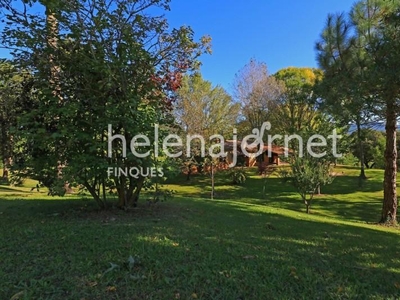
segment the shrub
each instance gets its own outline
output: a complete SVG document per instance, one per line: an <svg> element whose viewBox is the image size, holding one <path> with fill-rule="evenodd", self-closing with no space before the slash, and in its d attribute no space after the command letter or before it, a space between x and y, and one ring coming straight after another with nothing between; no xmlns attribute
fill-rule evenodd
<svg viewBox="0 0 400 300"><path fill-rule="evenodd" d="M229 176L231 179L233 184L237 185L244 184L247 178L245 171L242 169L231 169L233 170L229 172Z"/></svg>

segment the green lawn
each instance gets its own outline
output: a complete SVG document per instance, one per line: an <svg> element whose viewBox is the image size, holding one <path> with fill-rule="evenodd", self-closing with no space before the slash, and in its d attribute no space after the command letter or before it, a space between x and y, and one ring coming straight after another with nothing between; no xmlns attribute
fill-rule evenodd
<svg viewBox="0 0 400 300"><path fill-rule="evenodd" d="M8 299L17 294L14 299L255 299L400 299L400 229L383 227L373 223L379 219L383 172L379 170L367 170L368 181L359 189L356 169L342 167L336 170L340 174L331 186L323 188L321 196L317 196L309 216L304 213L304 206L290 186L284 184L277 178L266 178L266 194L262 193L263 179L253 174L243 186L232 186L223 174L217 175L217 194L215 200L209 200L210 191L209 178L197 176L188 182L182 177L164 187L176 190L176 196L169 201L150 206L145 204L145 194L139 208L129 212L114 210L107 212L97 211L93 201L80 199L70 195L65 198L48 197L45 192L30 192L31 181L21 188L0 186L0 299Z"/></svg>

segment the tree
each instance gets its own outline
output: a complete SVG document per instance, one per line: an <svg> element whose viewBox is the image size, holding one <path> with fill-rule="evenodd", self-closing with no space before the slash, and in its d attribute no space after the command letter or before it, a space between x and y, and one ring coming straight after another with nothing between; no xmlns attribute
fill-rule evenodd
<svg viewBox="0 0 400 300"><path fill-rule="evenodd" d="M298 133L299 134L306 129L310 129L317 126L318 119L317 115L321 113L315 109L314 86L316 81L322 76L322 72L320 70L311 68L300 68L290 67L278 71L278 72L272 76L284 84L285 89L280 103L274 107L274 111L272 114L272 125L279 133L292 134Z"/></svg>
<svg viewBox="0 0 400 300"><path fill-rule="evenodd" d="M373 35L371 42L371 48L367 51L373 62L373 66L369 80L369 84L376 84L374 92L378 94L378 99L384 101L376 103L381 107L386 119L386 138L385 161L384 198L382 209L380 222L395 224L397 221L397 210L398 206L397 193L397 147L396 142L397 120L399 112L400 82L400 41L400 32L399 1L392 1L391 7L386 7L386 3L381 5L381 9L374 20L376 23L377 32ZM359 24L365 26L366 21L360 18ZM353 19L359 19L356 14ZM365 17L365 11L363 15Z"/></svg>
<svg viewBox="0 0 400 300"><path fill-rule="evenodd" d="M331 39L327 39L321 47L316 47L320 51L329 50L323 62L332 72L338 83L343 84L345 95L352 100L355 91L362 95L368 106L371 113L385 117L386 125L385 171L383 208L380 223L396 223L397 207L396 174L397 176L396 121L399 109L398 104L400 92L399 60L400 56L398 5L399 1L369 0L357 2L342 23L338 23L335 25L348 28L348 45L343 49L336 47L342 43L343 34L333 35ZM346 83L345 79L348 74L354 75L355 79L349 81L350 88L346 88ZM341 71L356 68L356 72L345 73Z"/></svg>
<svg viewBox="0 0 400 300"><path fill-rule="evenodd" d="M272 116L272 126L280 133L288 135L299 135L303 142L298 144L296 140L291 140L289 146L294 151L289 159L290 168L290 172L280 171L282 177L291 182L301 196L305 204L308 214L315 193L320 194L321 186L331 183L333 179L330 173L331 169L331 165L336 159L333 145L333 141L328 138L338 126L331 119L328 115L317 109L317 99L315 93L315 83L322 78L322 71L318 69L308 68L298 68L290 67L278 71L274 76L278 80L284 84L285 88L281 102L275 107ZM311 154L304 143L316 135L319 135L326 139L327 144L323 147L312 147L312 150L317 156ZM339 132L343 129L339 127Z"/></svg>
<svg viewBox="0 0 400 300"><path fill-rule="evenodd" d="M271 121L272 127L278 134L295 135L300 135L304 141L308 140L312 135L319 134L326 138L331 135L334 129L342 130L337 123L332 121L332 119L329 115L318 109L316 101L315 88L315 84L322 76L321 70L310 68L300 68L290 67L278 71L273 76L283 84L285 88L281 98L281 102L276 105L271 116ZM298 154L301 147L294 138L289 141L289 147ZM327 148L329 154L332 159L332 148Z"/></svg>
<svg viewBox="0 0 400 300"><path fill-rule="evenodd" d="M301 197L306 207L306 214L310 213L311 205L315 194L318 190L320 186L331 184L334 178L331 174L331 166L329 162L323 159L315 158L307 155L303 157L294 157L290 166L290 170L282 169L278 171L279 176L292 184Z"/></svg>
<svg viewBox="0 0 400 300"><path fill-rule="evenodd" d="M360 180L366 180L365 170L364 153L362 139L362 126L368 122L372 117L369 108L369 95L364 93L362 87L365 82L364 72L367 60L362 50L364 42L356 37L351 36L351 27L343 13L335 15L328 15L327 19L327 23L316 46L318 63L325 72L323 78L318 83L318 96L322 98L321 108L331 114L343 124L355 123L356 127L358 151L358 156L360 160Z"/></svg>
<svg viewBox="0 0 400 300"><path fill-rule="evenodd" d="M176 91L180 86L182 74L198 67L197 57L204 52L209 52L209 38L205 37L196 43L193 38L194 34L190 27L169 30L165 18L147 15L147 9L156 6L169 10L168 1L163 0L127 1L106 0L102 1L62 2L57 7L57 19L60 30L57 34L57 48L50 47L46 35L48 23L47 18L29 11L28 7L20 11L9 1L2 0L3 7L7 9L6 17L11 21L3 33L3 42L7 47L16 49L12 52L19 64L32 71L33 81L32 91L39 100L36 109L21 116L18 134L27 140L19 153L25 158L19 165L26 176L34 176L52 186L58 181L77 182L86 188L101 207L106 207L106 189L116 189L118 196L118 206L129 207L136 205L141 191L149 183L149 171L135 172L161 166L159 156L163 155L162 148L158 154L154 149L166 134L161 125L171 123L170 112ZM57 66L57 88L59 95L54 94L54 83L48 81L51 66ZM144 143L140 140L130 142L139 135L148 137L150 143ZM158 138L155 124L161 124ZM62 165L62 178L57 177ZM47 60L50 53L55 62ZM130 172L133 168L134 176Z"/></svg>
<svg viewBox="0 0 400 300"><path fill-rule="evenodd" d="M232 97L220 86L213 87L211 82L204 80L199 72L194 74L183 76L181 87L177 92L177 99L175 105L175 113L178 123L183 129L186 134L200 134L206 139L215 134L220 134L224 136L228 135L232 135L232 131L238 117L240 107L239 104L233 102Z"/></svg>
<svg viewBox="0 0 400 300"><path fill-rule="evenodd" d="M0 62L0 146L0 155L3 165L3 173L2 175L3 179L8 180L9 174L9 169L12 163L14 149L14 142L12 130L16 125L17 120L17 116L21 111L21 95L24 83L24 78L25 74L13 66L11 62L4 60Z"/></svg>
<svg viewBox="0 0 400 300"><path fill-rule="evenodd" d="M233 128L237 120L240 108L239 104L233 102L232 97L220 86L213 87L211 82L204 80L199 72L189 75L184 75L181 86L177 93L177 100L175 104L175 113L176 119L186 136L190 136L199 135L204 138L205 145L208 150L212 142L222 142L224 141L209 140L212 136L218 134L224 137L232 135ZM191 157L185 162L188 166L188 179L189 179L194 158L197 158L197 164L205 164L199 168L207 167L211 167L212 191L212 198L214 194L214 175L217 164L217 159L210 157L204 161L204 157L200 157L200 148L198 140L194 140L191 144ZM208 156L212 153L203 153ZM186 146L188 140L184 139Z"/></svg>
<svg viewBox="0 0 400 300"><path fill-rule="evenodd" d="M365 128L361 130L361 141L363 144L362 148L364 152L363 155L363 160L364 164L367 169L375 167L380 168L384 168L384 162L385 140L385 136L382 132L371 129ZM351 135L353 142L350 146L351 153L361 161L360 148L358 145L358 135L355 131Z"/></svg>
<svg viewBox="0 0 400 300"><path fill-rule="evenodd" d="M249 63L242 68L235 76L233 85L234 93L234 97L241 106L241 113L248 126L247 132L250 133L253 128L260 128L265 121L268 121L273 109L281 100L282 94L284 90L284 85L275 78L269 75L267 67L265 63L259 62L252 59Z"/></svg>

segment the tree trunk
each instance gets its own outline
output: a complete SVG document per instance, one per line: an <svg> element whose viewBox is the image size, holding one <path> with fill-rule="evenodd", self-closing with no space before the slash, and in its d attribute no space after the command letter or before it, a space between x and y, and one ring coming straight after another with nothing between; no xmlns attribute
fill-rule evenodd
<svg viewBox="0 0 400 300"><path fill-rule="evenodd" d="M388 101L387 105L386 118L386 138L385 161L384 186L384 195L382 211L381 216L380 223L396 224L397 206L398 206L397 199L397 188L396 184L397 170L397 159L396 136L396 127L397 129L396 118L395 105L394 101Z"/></svg>
<svg viewBox="0 0 400 300"><path fill-rule="evenodd" d="M7 134L7 129L9 126L6 121L2 121L0 126L1 132L1 141L0 139L1 145L0 154L3 160L3 173L2 178L8 181L9 171L8 167L11 163L10 151L11 145L11 137L10 139L8 132ZM5 117L3 118L1 119L5 119Z"/></svg>
<svg viewBox="0 0 400 300"><path fill-rule="evenodd" d="M186 180L189 181L190 181L190 177L191 173L192 164L189 164L188 169L187 176Z"/></svg>
<svg viewBox="0 0 400 300"><path fill-rule="evenodd" d="M211 199L214 199L215 188L214 175L214 166L212 161L211 166L211 186L212 184L211 189L212 187L211 195Z"/></svg>
<svg viewBox="0 0 400 300"><path fill-rule="evenodd" d="M357 137L359 150L360 156L360 173L359 177L361 180L365 180L366 179L365 170L365 166L364 168L365 163L364 156L364 150L363 143L361 135L361 122L359 117L358 116L356 121L357 131Z"/></svg>
<svg viewBox="0 0 400 300"><path fill-rule="evenodd" d="M106 179L102 178L102 185L101 183L102 188L102 192L104 207L107 208L107 202L106 189L105 180Z"/></svg>
<svg viewBox="0 0 400 300"><path fill-rule="evenodd" d="M114 179L114 183L117 190L118 202L118 207L122 209L123 209L126 207L127 201L127 197L126 193L124 180L126 179L121 176Z"/></svg>
<svg viewBox="0 0 400 300"><path fill-rule="evenodd" d="M89 192L98 205L101 209L106 209L105 204L101 199L99 195L96 191L96 190L95 186L93 186L86 181L83 184Z"/></svg>
<svg viewBox="0 0 400 300"><path fill-rule="evenodd" d="M49 82L54 98L58 99L58 104L61 108L63 101L61 94L60 79L60 67L57 60L56 53L58 46L59 24L55 11L56 11L56 4L57 5L55 1L45 1L43 4L45 5L46 23L47 30L46 34L48 49L49 47L48 59L50 71L49 78ZM58 178L62 178L62 171L63 167L66 163L62 157L63 147L60 140L56 141L55 148L55 152L58 157L57 167L57 174ZM57 130L59 129L60 117L61 113L56 113L54 116L54 121L56 125Z"/></svg>
<svg viewBox="0 0 400 300"><path fill-rule="evenodd" d="M5 157L3 161L3 173L2 177L3 179L8 180L9 176L9 166L11 165L11 161L12 161L11 157Z"/></svg>
<svg viewBox="0 0 400 300"><path fill-rule="evenodd" d="M9 177L9 173L8 169L4 166L3 169L3 173L2 177L7 183L7 181Z"/></svg>
<svg viewBox="0 0 400 300"><path fill-rule="evenodd" d="M126 208L127 204L127 197L125 187L121 182L120 185L117 185L118 201L118 207L121 208Z"/></svg>
<svg viewBox="0 0 400 300"><path fill-rule="evenodd" d="M61 100L59 78L59 73L60 69L56 61L54 54L57 48L58 40L58 34L59 30L58 21L54 12L52 8L51 9L48 4L46 8L47 41L48 45L51 49L48 57L50 65L50 76L49 81L53 89L53 95Z"/></svg>
<svg viewBox="0 0 400 300"><path fill-rule="evenodd" d="M304 199L304 203L306 206L306 213L308 214L310 213L311 201L312 200L307 200L306 197L308 196L306 196L302 199Z"/></svg>
<svg viewBox="0 0 400 300"><path fill-rule="evenodd" d="M139 196L141 191L142 190L145 178L142 178L138 183L136 188L132 196L132 205L133 207L137 207L137 204L139 200Z"/></svg>

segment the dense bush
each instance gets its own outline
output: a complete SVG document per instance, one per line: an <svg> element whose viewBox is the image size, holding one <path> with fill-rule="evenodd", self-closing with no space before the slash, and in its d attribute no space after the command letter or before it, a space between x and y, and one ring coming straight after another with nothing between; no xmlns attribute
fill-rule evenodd
<svg viewBox="0 0 400 300"><path fill-rule="evenodd" d="M247 178L245 171L242 169L238 169L234 168L229 172L229 176L231 179L233 184L237 185L244 184Z"/></svg>

